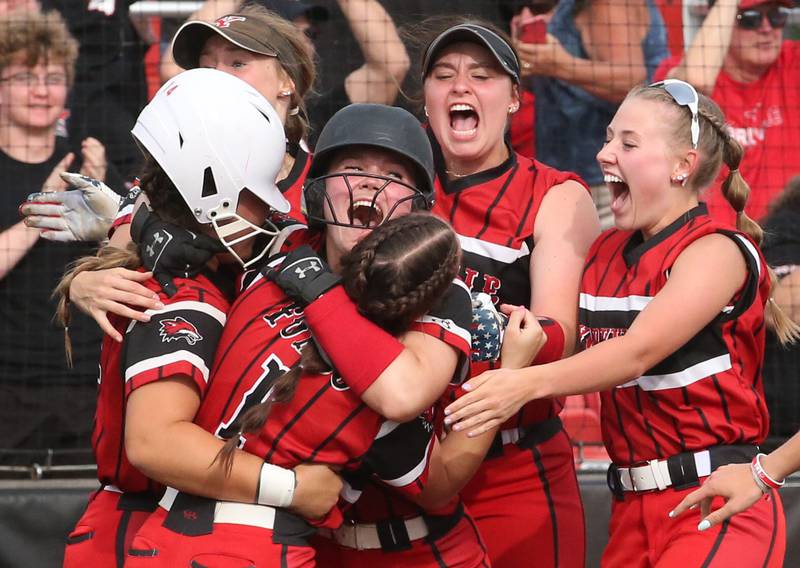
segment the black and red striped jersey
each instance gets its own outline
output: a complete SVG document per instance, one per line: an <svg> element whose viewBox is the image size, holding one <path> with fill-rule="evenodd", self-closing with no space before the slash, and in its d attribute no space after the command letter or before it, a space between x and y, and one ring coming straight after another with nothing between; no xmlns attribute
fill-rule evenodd
<svg viewBox="0 0 800 568"><path fill-rule="evenodd" d="M531 297L530 262L534 244L534 226L537 213L544 197L551 188L571 179L585 185L574 173L562 172L512 152L508 160L493 169L448 181L443 171L438 172L436 183L436 201L432 212L451 224L459 237L464 259L463 279L471 291L488 293L495 304L504 303L529 306ZM560 405L550 400L540 400L526 404L517 415L508 421L504 428L516 427L536 423L557 415ZM477 362L472 365L473 376L495 367L496 363Z"/></svg>
<svg viewBox="0 0 800 568"><path fill-rule="evenodd" d="M110 315L113 326L124 336L123 344L118 343L106 335L102 345L97 408L93 436L93 444L99 479L104 485L115 485L122 490L134 492L160 490L160 486L135 469L128 461L124 449L125 421L125 408L128 395L135 389L152 382L178 376L188 376L193 380L201 396L205 392L217 345L224 325L232 291L231 280L224 281L225 275L205 273L190 279L175 278L177 293L171 297L166 296L153 278L144 285L158 293L164 309L146 311L151 317L149 322L140 322Z"/></svg>
<svg viewBox="0 0 800 568"><path fill-rule="evenodd" d="M583 349L610 338L624 335L636 317L665 285L676 259L691 243L704 236L717 233L729 236L740 249L747 263L748 275L745 285L715 319L678 350L636 379L601 394L603 437L612 460L620 466L723 444L758 444L766 437L769 422L761 375L765 335L764 307L769 296L770 284L765 262L759 250L746 235L728 229L708 216L705 204L701 204L646 241L642 240L641 233L612 230L603 233L593 245L588 256L582 281L579 316L579 341Z"/></svg>
<svg viewBox="0 0 800 568"><path fill-rule="evenodd" d="M277 465L292 467L304 462L325 463L353 471L360 465L368 466L373 474L397 489L412 494L420 490L427 475L428 457L432 447L432 425L426 417L399 426L371 411L335 372L324 374L303 374L290 401L273 404L266 422L258 433L246 434L240 438L240 448ZM228 438L238 433L237 420L247 409L267 399L274 380L298 363L302 347L311 340L311 334L305 323L302 310L259 270L245 274L243 281L245 288L231 307L212 371L208 392L196 417L196 423L219 437ZM454 283L439 306L412 324L412 328L436 337L454 347L461 355L462 364L453 380L462 380L467 373L470 344L469 328L471 305L467 288L460 282ZM319 242L315 233L300 230L292 233L291 246ZM355 498L359 489L352 486L346 496ZM264 263L274 265L282 261L279 255Z"/></svg>
<svg viewBox="0 0 800 568"><path fill-rule="evenodd" d="M277 183L277 187L290 204L290 210L286 215L304 223L306 219L301 206L303 187L311 162L311 155L297 144L289 144L288 149L295 161L287 177ZM141 188L137 185L132 188L122 200L115 218L109 230L109 238L119 226L131 223L133 211L136 201L142 192Z"/></svg>

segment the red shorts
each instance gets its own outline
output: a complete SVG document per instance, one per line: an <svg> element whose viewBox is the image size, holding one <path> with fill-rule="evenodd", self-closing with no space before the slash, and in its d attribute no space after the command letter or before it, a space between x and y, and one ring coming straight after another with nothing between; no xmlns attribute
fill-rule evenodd
<svg viewBox="0 0 800 568"><path fill-rule="evenodd" d="M457 524L443 536L435 540L419 539L411 541L411 549L393 552L388 552L381 549L363 550L341 547L339 555L341 566L353 567L370 566L385 568L404 568L408 567L421 568L487 568L491 566L486 548L482 541L475 523L466 511Z"/></svg>
<svg viewBox="0 0 800 568"><path fill-rule="evenodd" d="M279 543L274 530L241 524L213 523L213 533L199 536L185 536L163 526L168 513L160 506L142 526L134 538L124 565L130 568L177 567L240 568L246 566L256 566L260 568L310 568L315 566L315 552L311 546Z"/></svg>
<svg viewBox="0 0 800 568"><path fill-rule="evenodd" d="M102 489L92 494L84 513L68 537L63 566L66 568L90 566L100 568L111 568L122 567L128 549L135 533L156 507L157 499L151 494L126 494Z"/></svg>
<svg viewBox="0 0 800 568"><path fill-rule="evenodd" d="M528 449L521 448L514 444L505 445L500 456L487 459L461 494L487 545L492 564L496 568L529 568L535 558L536 567L585 568L585 532L583 508L575 470L572 448L569 438L563 430L558 430L552 437Z"/></svg>
<svg viewBox="0 0 800 568"><path fill-rule="evenodd" d="M674 520L667 515L693 488L678 491L669 489L639 494L627 492L623 501L613 500L609 541L602 557L601 565L610 568L620 566L631 568L656 566L660 568L678 568L708 566L732 567L739 566L779 567L783 565L785 549L785 520L781 500L776 492L763 498L749 509L734 516L724 523L702 532L696 529L701 519L699 509L687 511ZM723 504L721 499L715 499L713 509Z"/></svg>

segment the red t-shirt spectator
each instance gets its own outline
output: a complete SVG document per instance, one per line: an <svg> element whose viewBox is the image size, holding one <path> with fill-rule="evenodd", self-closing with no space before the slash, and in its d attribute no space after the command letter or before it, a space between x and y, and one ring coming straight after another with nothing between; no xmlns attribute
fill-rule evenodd
<svg viewBox="0 0 800 568"><path fill-rule="evenodd" d="M732 134L744 147L745 153L739 170L752 189L746 208L749 216L757 220L762 219L766 214L769 203L780 193L790 178L800 173L800 63L800 41L785 41L778 59L759 80L749 83L736 82L723 69L719 73L712 96L724 112ZM724 222L735 224L735 213L721 194L721 183L728 170L724 168L713 186L707 189L705 194L710 216ZM662 80L670 70L679 65L682 56L678 55L665 60L656 71L654 81Z"/></svg>

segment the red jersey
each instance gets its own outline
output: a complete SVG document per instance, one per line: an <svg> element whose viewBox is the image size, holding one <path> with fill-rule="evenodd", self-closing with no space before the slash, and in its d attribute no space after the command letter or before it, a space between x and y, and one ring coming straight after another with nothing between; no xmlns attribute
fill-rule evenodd
<svg viewBox="0 0 800 568"><path fill-rule="evenodd" d="M439 172L436 182L436 200L433 213L451 224L458 235L463 253L463 279L471 291L488 293L496 304L501 303L529 306L531 297L530 260L534 245L534 224L543 198L552 187L572 179L586 186L579 177L572 173L559 171L512 152L507 161L496 168L465 177L448 181L443 172ZM502 429L530 425L556 416L559 410L551 399L529 402ZM498 364L477 362L472 364L472 377Z"/></svg>
<svg viewBox="0 0 800 568"><path fill-rule="evenodd" d="M734 80L723 69L719 73L712 96L724 113L732 136L742 145L745 151L739 170L752 189L746 208L748 215L757 220L763 218L771 201L782 191L789 179L800 172L800 111L800 41L784 41L779 57L761 78L752 83L741 83ZM711 216L731 226L735 226L735 213L721 193L721 184L727 174L727 168L724 168L714 185L707 189L705 196ZM677 56L663 61L656 73L656 80L662 78L682 60Z"/></svg>
<svg viewBox="0 0 800 568"><path fill-rule="evenodd" d="M325 463L351 471L362 464L373 474L392 486L412 495L420 491L427 475L428 458L432 447L432 424L427 417L401 425L386 420L368 408L335 372L324 374L304 374L298 382L292 399L284 403L274 403L264 426L257 434L246 434L239 439L241 448L274 464L289 468L305 462ZM312 339L304 320L303 310L287 297L278 286L264 277L260 270L245 274L243 291L232 306L216 357L207 395L196 418L196 424L225 439L237 433L236 420L244 411L268 397L273 381L298 363L302 347ZM463 284L454 284L439 307L413 324L412 328L433 335L457 349L466 363L469 355L470 296ZM292 246L313 240L313 233L299 230L292 233ZM349 499L357 498L358 486L351 486L345 495ZM270 267L279 264L283 259L279 256L268 260ZM464 367L458 376L467 374Z"/></svg>
<svg viewBox="0 0 800 568"><path fill-rule="evenodd" d="M290 210L286 215L304 223L306 219L301 206L303 187L311 162L311 155L297 144L291 144L288 150L295 161L287 177L277 183L277 187L290 204ZM122 200L116 216L109 230L109 238L119 226L131 223L134 207L137 199L142 192L140 187L134 186Z"/></svg>
<svg viewBox="0 0 800 568"><path fill-rule="evenodd" d="M205 392L218 341L226 321L229 299L222 291L229 283L222 280L222 274L200 274L192 279L174 278L178 292L171 298L162 292L159 284L152 278L144 284L157 293L165 308L158 310L147 310L152 319L146 323L110 315L112 324L124 337L123 344L118 343L106 335L102 346L97 408L93 436L93 445L98 471L98 479L105 485L115 485L125 492L160 491L161 486L146 477L130 464L124 451L125 421L125 407L128 395L135 389L152 382L177 376L187 376L192 378L201 395Z"/></svg>
<svg viewBox="0 0 800 568"><path fill-rule="evenodd" d="M747 263L748 275L745 285L721 314L678 350L636 379L601 394L603 439L613 462L620 466L725 444L758 444L766 437L769 422L760 370L764 352L764 309L771 289L766 264L756 246L744 234L724 229L725 225L709 218L705 205L701 204L646 241L642 241L641 234L613 229L602 234L589 251L581 288L579 319L579 339L583 349L610 338L624 335L639 313L666 284L671 268L681 253L698 238L717 233L730 237L740 249Z"/></svg>

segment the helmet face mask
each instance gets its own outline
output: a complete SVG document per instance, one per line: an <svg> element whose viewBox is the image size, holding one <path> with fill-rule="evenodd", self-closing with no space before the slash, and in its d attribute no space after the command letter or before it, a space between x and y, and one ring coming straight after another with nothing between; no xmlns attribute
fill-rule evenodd
<svg viewBox="0 0 800 568"><path fill-rule="evenodd" d="M403 215L415 210L429 210L431 205L426 195L416 187L392 177L366 173L339 172L320 176L310 181L305 189L304 195L309 223L333 225L361 229L373 229L389 219Z"/></svg>
<svg viewBox="0 0 800 568"><path fill-rule="evenodd" d="M289 204L277 188L276 179L282 167L286 148L285 135L280 118L266 99L247 83L229 74L211 69L195 69L179 74L164 85L140 114L132 131L135 140L158 164L170 179L199 223L211 225L228 251L246 267L261 258L267 249L245 262L231 246L258 235L276 236L277 232L271 224L263 227L241 216L238 212L241 194L247 190L269 209L285 213L289 211Z"/></svg>
<svg viewBox="0 0 800 568"><path fill-rule="evenodd" d="M326 124L319 136L303 193L303 208L310 227L319 227L327 224L364 229L373 228L388 218L416 210L430 210L434 201L434 166L431 145L425 132L416 118L403 109L380 104L356 103L339 110ZM407 168L409 177L403 176L404 180L413 180L413 186L396 178L365 174L373 170L337 172L332 170L336 156L346 151L359 154L362 149L368 154L376 151L389 153ZM337 185L347 198L345 205L341 206L333 191ZM362 180L369 180L370 190L361 190ZM401 186L404 193L398 198L394 197ZM335 211L336 215L325 215Z"/></svg>

